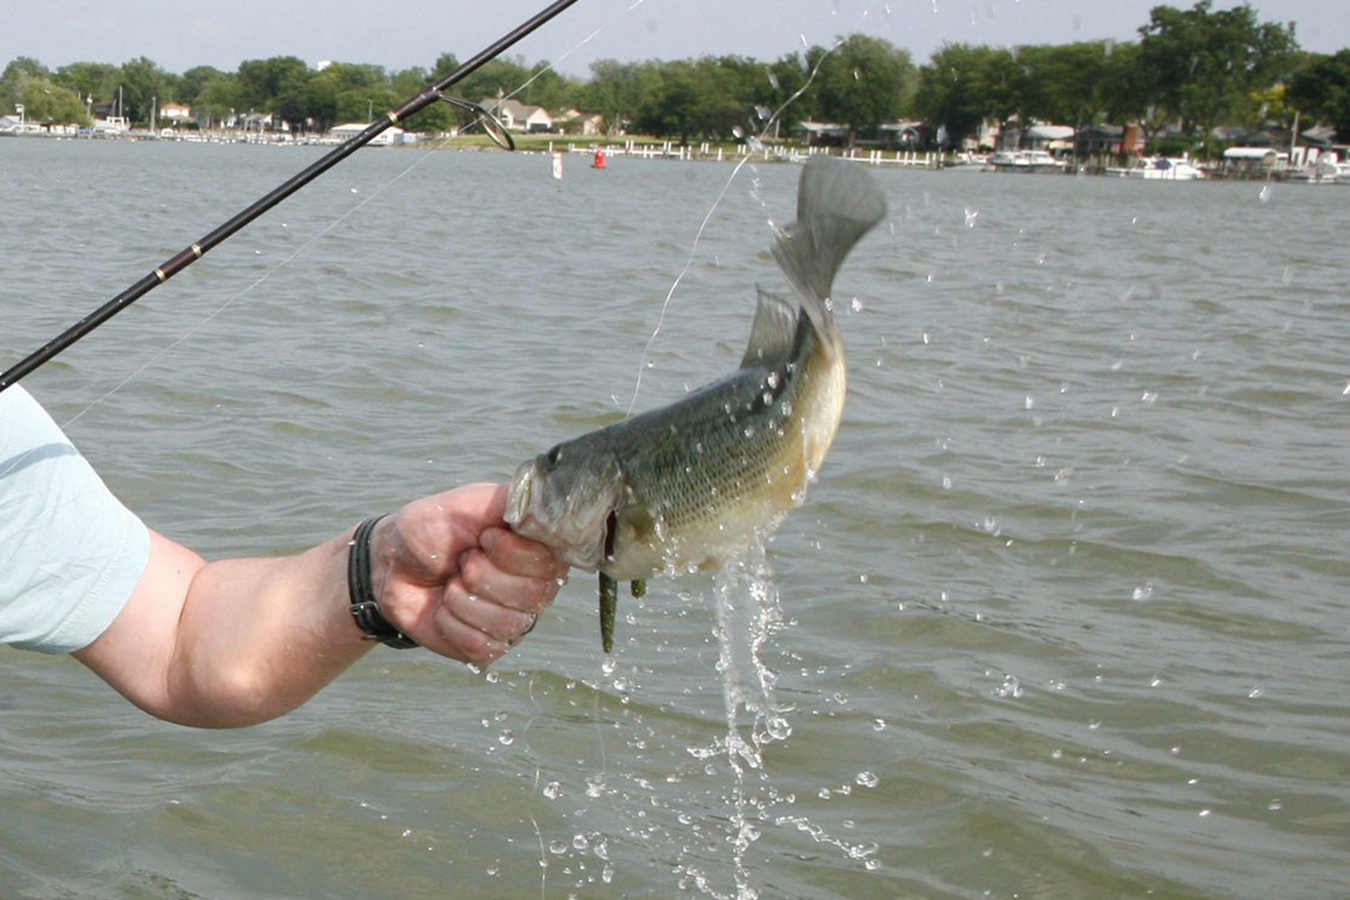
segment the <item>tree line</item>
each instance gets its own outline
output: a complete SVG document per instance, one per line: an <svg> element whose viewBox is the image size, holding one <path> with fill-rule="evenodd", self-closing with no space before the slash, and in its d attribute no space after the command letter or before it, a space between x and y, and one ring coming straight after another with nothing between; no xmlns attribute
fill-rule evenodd
<svg viewBox="0 0 1350 900"><path fill-rule="evenodd" d="M1139 123L1149 138L1177 127L1198 150L1217 124L1255 127L1271 121L1287 127L1297 115L1336 127L1343 141L1350 140L1350 48L1328 56L1301 51L1292 24L1260 22L1249 5L1215 11L1210 0L1200 0L1190 10L1158 5L1132 42L1093 41L1008 48L958 43L943 45L923 66L884 39L856 34L767 62L736 56L643 62L596 61L588 79L560 74L545 62L529 64L521 57L495 59L458 84L457 93L472 101L504 95L557 112L570 108L602 116L607 128L678 140L731 140L749 135L787 136L803 120L845 125L850 141L874 139L883 123L912 119L925 123L929 142L954 147L987 120L1027 123L1037 120L1080 127L1100 123ZM199 118L215 122L250 113L268 114L297 131L323 131L337 123L370 120L458 67L456 56L446 53L431 66L389 72L379 66L338 62L316 68L293 56L245 61L232 73L204 66L173 75L145 57L119 65L82 61L53 70L23 56L9 63L0 79L0 112L21 104L32 122L88 124L97 106L119 96L122 113L135 123L149 124L154 108L172 100L190 105ZM419 115L411 128L446 131L462 113L438 103Z"/></svg>

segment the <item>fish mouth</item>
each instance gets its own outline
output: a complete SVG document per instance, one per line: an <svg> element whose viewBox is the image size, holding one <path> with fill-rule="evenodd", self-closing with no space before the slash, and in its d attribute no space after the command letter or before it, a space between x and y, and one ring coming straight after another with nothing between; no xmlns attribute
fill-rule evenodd
<svg viewBox="0 0 1350 900"><path fill-rule="evenodd" d="M574 567L589 571L597 570L613 549L615 513L607 506L600 515L576 507L565 497L560 508L551 500L546 477L539 469L536 461L532 460L522 464L512 479L503 518L514 533L548 546L559 559Z"/></svg>
<svg viewBox="0 0 1350 900"><path fill-rule="evenodd" d="M503 518L506 523L519 532L519 528L526 520L534 479L534 466L531 460L519 466L511 481Z"/></svg>

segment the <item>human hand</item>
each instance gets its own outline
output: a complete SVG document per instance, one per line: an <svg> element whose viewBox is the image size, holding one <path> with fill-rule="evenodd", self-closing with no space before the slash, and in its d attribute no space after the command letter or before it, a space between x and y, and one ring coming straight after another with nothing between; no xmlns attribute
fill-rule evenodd
<svg viewBox="0 0 1350 900"><path fill-rule="evenodd" d="M554 598L568 571L546 546L513 534L503 520L508 484L474 484L411 502L376 525L371 541L372 583L382 615L398 630L433 652L482 667L501 657L533 628L538 615Z"/></svg>

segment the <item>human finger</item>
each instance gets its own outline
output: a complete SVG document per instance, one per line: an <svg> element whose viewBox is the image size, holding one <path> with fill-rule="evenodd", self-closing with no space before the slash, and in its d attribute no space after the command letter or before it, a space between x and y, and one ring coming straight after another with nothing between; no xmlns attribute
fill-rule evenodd
<svg viewBox="0 0 1350 900"><path fill-rule="evenodd" d="M551 566L543 569L544 576L531 575L503 569L491 556L480 550L469 550L460 556L458 578L471 593L521 611L536 612L553 601L564 578L551 576L557 569Z"/></svg>
<svg viewBox="0 0 1350 900"><path fill-rule="evenodd" d="M504 528L490 527L483 530L479 537L479 543L483 550L502 571L535 578L565 579L568 569L567 564L558 558L548 546L516 534Z"/></svg>
<svg viewBox="0 0 1350 900"><path fill-rule="evenodd" d="M468 626L507 646L513 645L535 627L540 608L522 609L506 605L469 591L463 583L457 582L447 587L442 604L440 624L445 624L452 620Z"/></svg>

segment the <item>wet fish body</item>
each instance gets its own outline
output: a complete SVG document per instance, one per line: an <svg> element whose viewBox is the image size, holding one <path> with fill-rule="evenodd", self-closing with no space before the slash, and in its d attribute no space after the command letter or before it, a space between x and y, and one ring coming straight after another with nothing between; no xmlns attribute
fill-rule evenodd
<svg viewBox="0 0 1350 900"><path fill-rule="evenodd" d="M799 188L797 220L775 236L770 248L797 302L761 290L747 348L737 371L669 405L625 419L557 445L519 466L511 484L506 519L515 532L546 544L572 566L601 573L601 621L605 650L610 650L617 581L634 581L635 594L649 575L712 568L772 530L788 511L801 503L836 434L842 414L846 382L843 346L828 302L835 273L857 240L885 216L885 199L872 177L859 165L817 155L804 166Z"/></svg>

